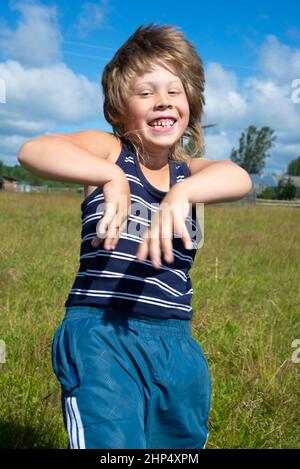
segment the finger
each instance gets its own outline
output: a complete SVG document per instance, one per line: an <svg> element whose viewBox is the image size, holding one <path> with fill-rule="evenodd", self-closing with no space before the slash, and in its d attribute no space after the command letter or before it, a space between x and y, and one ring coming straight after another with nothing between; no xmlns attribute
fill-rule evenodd
<svg viewBox="0 0 300 469"><path fill-rule="evenodd" d="M169 263L170 263L174 262L173 251L172 241L173 229L173 223L171 215L169 213L169 215L162 218L161 219L160 239L161 249L163 253L165 261Z"/></svg>
<svg viewBox="0 0 300 469"><path fill-rule="evenodd" d="M111 222L107 230L106 239L104 243L104 248L107 249L112 249L114 248L119 236L121 224L120 226L120 215L116 214L111 221Z"/></svg>
<svg viewBox="0 0 300 469"><path fill-rule="evenodd" d="M177 221L176 230L176 231L182 239L182 241L186 249L190 250L193 249L193 246L188 230L184 221L181 222Z"/></svg>
<svg viewBox="0 0 300 469"><path fill-rule="evenodd" d="M121 236L121 234L127 222L126 218L121 225L120 227L112 221L113 227L113 229L111 224L107 232L105 241L103 247L106 249L114 249ZM102 242L104 238L103 237L99 238L97 235L92 241L91 243L94 248L98 247Z"/></svg>
<svg viewBox="0 0 300 469"><path fill-rule="evenodd" d="M148 242L149 234L148 229L142 238L142 241L139 246L137 252L137 256L138 260L143 261L144 261L147 259L149 250L148 246Z"/></svg>
<svg viewBox="0 0 300 469"><path fill-rule="evenodd" d="M118 242L121 237L121 235L123 231L126 226L127 222L127 217L121 224L120 226L116 225L116 233L114 237L112 238L112 242L111 249L114 249L116 246Z"/></svg>
<svg viewBox="0 0 300 469"><path fill-rule="evenodd" d="M96 235L95 239L94 237L91 243L94 248L97 248L103 240L99 238Z"/></svg>
<svg viewBox="0 0 300 469"><path fill-rule="evenodd" d="M151 239L149 243L149 253L153 267L154 267L158 269L161 267L161 251L160 246L159 239Z"/></svg>
<svg viewBox="0 0 300 469"><path fill-rule="evenodd" d="M112 221L107 233L107 239L106 244L108 249L115 249L116 246L121 236L122 230L126 227L127 223L127 216L124 218L123 216L123 221L121 221L122 216L118 213Z"/></svg>
<svg viewBox="0 0 300 469"><path fill-rule="evenodd" d="M91 243L94 248L98 247L107 236L107 233L109 229L109 222L111 218L113 215L113 210L112 208L105 212L106 213L101 220L97 223L96 230L96 235L93 239ZM104 246L107 250L107 242Z"/></svg>
<svg viewBox="0 0 300 469"><path fill-rule="evenodd" d="M102 218L98 223L96 229L96 233L99 238L103 237L107 231L116 213L116 209L115 204L112 203L108 204L105 210L104 214Z"/></svg>
<svg viewBox="0 0 300 469"><path fill-rule="evenodd" d="M103 236L101 232L100 231L100 224L102 220L99 220L96 226L96 236L92 239L91 244L94 248L97 248L103 240Z"/></svg>
<svg viewBox="0 0 300 469"><path fill-rule="evenodd" d="M161 249L160 244L159 227L156 223L151 228L149 240L149 255L151 259L153 267L158 268L160 268L161 264Z"/></svg>

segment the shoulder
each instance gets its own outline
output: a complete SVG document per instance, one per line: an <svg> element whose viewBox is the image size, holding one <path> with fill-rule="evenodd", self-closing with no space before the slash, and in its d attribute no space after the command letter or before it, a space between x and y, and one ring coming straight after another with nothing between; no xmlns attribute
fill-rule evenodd
<svg viewBox="0 0 300 469"><path fill-rule="evenodd" d="M99 157L104 158L114 158L114 156L120 153L122 144L119 138L110 133L98 130L90 129L64 134L50 134L54 136L63 138L80 147L87 151L92 153Z"/></svg>
<svg viewBox="0 0 300 469"><path fill-rule="evenodd" d="M203 157L197 158L193 157L189 157L187 163L190 173L191 176L196 173L211 165L216 163L217 161L208 159Z"/></svg>

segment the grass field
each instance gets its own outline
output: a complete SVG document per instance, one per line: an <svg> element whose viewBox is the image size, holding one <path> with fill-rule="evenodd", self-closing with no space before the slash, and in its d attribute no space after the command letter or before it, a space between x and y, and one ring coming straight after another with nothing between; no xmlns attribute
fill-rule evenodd
<svg viewBox="0 0 300 469"><path fill-rule="evenodd" d="M287 207L249 206L242 207L207 205L205 209L205 239L190 273L194 288L192 328L194 338L198 340L209 362L213 388L210 434L207 448L300 448L300 364L292 360L292 341L300 338L299 269L300 209ZM0 217L1 255L0 266L1 310L0 339L5 342L6 361L0 365L0 448L66 448L67 440L63 425L60 404L60 389L51 367L51 346L53 334L64 315L64 303L77 270L80 239L80 204L83 196L76 194L23 194L0 192Z"/></svg>

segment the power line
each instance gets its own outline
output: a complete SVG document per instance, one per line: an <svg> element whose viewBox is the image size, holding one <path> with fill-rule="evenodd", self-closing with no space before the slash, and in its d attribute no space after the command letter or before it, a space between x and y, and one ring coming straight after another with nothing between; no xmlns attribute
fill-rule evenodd
<svg viewBox="0 0 300 469"><path fill-rule="evenodd" d="M93 56L85 54L78 53L66 51L62 50L62 53L65 54L87 58L89 58L97 60L102 60L109 61L110 59L111 58L97 56ZM248 66L241 65L235 64L231 64L219 62L212 62L223 66L230 67L232 67L246 69L259 71L262 70L261 68Z"/></svg>
<svg viewBox="0 0 300 469"><path fill-rule="evenodd" d="M96 45L87 43L83 43L74 41L70 41L64 40L63 42L67 44L71 44L83 46L94 48L96 48L108 50L115 51L116 49L109 47Z"/></svg>
<svg viewBox="0 0 300 469"><path fill-rule="evenodd" d="M260 71L263 69L261 68L249 66L247 66L236 64L231 64L219 62L209 61L211 62L226 66L240 68L253 70Z"/></svg>
<svg viewBox="0 0 300 469"><path fill-rule="evenodd" d="M90 58L98 60L103 60L108 61L111 59L106 57L92 56L88 55L79 53L71 52L62 50L62 53L65 54L87 58Z"/></svg>
<svg viewBox="0 0 300 469"><path fill-rule="evenodd" d="M114 48L109 47L105 46L101 46L89 43L85 43L74 41L69 41L65 40L63 41L67 44L71 44L100 49L108 50L116 52L116 49ZM240 68L254 70L258 71L262 70L261 68L236 64L224 63L218 61L216 62L213 60L208 61L211 62L218 63L218 64L230 67ZM100 58L103 60L110 60L108 59ZM87 57L94 58L96 57L88 56Z"/></svg>
<svg viewBox="0 0 300 469"><path fill-rule="evenodd" d="M80 57L87 59L91 59L99 61L104 61L108 62L112 59L111 58L99 56L95 56L81 53L77 52L73 52L69 51L61 50L62 54L70 55ZM225 63L211 60L208 62L207 60L207 63L215 63L221 65L221 66L237 68L249 70L260 71L263 69L261 68L255 67L236 64ZM87 46L88 47L101 49L109 51L115 51L115 49L110 47L103 46L99 46L94 44L90 44L73 41L65 41L64 39L64 43L69 43L70 44ZM4 60L6 59L2 56ZM1 53L0 56L1 58Z"/></svg>

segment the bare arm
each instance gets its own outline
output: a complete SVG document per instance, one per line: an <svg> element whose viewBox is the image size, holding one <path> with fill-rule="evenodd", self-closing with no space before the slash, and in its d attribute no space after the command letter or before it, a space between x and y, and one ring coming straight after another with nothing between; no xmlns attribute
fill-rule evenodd
<svg viewBox="0 0 300 469"><path fill-rule="evenodd" d="M102 185L113 177L123 173L121 168L106 159L114 152L119 151L120 145L119 141L113 136L107 133L98 131L82 131L71 134L60 134L44 135L25 142L19 151L18 158L20 164L31 172L43 178L94 186Z"/></svg>
<svg viewBox="0 0 300 469"><path fill-rule="evenodd" d="M250 177L246 170L245 170L235 163L229 160L209 161L207 160L203 162L199 162L198 166L202 165L203 169L195 170L195 165L191 176L182 181L180 188L185 190L190 203L203 203L207 204L217 202L227 202L234 200L238 200L247 195L252 188L252 182Z"/></svg>

